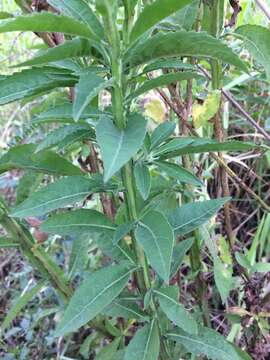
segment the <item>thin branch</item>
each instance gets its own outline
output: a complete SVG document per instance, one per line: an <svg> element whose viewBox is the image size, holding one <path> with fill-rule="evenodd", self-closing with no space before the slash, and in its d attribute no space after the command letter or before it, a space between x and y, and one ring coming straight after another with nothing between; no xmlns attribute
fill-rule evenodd
<svg viewBox="0 0 270 360"><path fill-rule="evenodd" d="M240 112L243 116L258 132L262 134L265 138L270 144L270 134L261 127L251 116L234 98L230 92L223 89L221 89L222 94L226 97L229 102ZM198 66L198 67L203 74L210 80L211 80L211 76L210 75L204 68L199 65Z"/></svg>
<svg viewBox="0 0 270 360"><path fill-rule="evenodd" d="M265 15L270 22L270 10L267 4L264 0L255 0L255 2L261 10Z"/></svg>
<svg viewBox="0 0 270 360"><path fill-rule="evenodd" d="M219 156L212 152L210 155L218 164L218 165L222 167L231 178L236 183L250 195L260 204L265 211L270 212L270 206L268 206L262 198L258 195L242 181L242 179L238 177L238 175L227 165L225 161L220 158ZM174 111L176 115L184 121L187 128L189 129L190 133L196 137L199 137L199 135L196 131L189 123L184 120L178 110L165 93L165 92L160 89L157 90L161 96L170 108Z"/></svg>

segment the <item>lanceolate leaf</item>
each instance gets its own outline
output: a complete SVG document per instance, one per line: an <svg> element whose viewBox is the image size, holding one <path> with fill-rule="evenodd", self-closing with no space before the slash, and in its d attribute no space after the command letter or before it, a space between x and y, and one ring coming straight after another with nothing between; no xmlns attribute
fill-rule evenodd
<svg viewBox="0 0 270 360"><path fill-rule="evenodd" d="M131 157L137 153L143 143L146 132L146 121L139 113L129 116L127 125L125 129L121 130L118 129L109 118L102 118L96 127L96 135L98 143L101 149L102 158L104 163L104 181L106 182L131 159Z"/></svg>
<svg viewBox="0 0 270 360"><path fill-rule="evenodd" d="M106 190L110 187L103 185L102 179L94 178L90 179L82 176L72 176L57 181L30 195L30 197L12 211L11 215L15 217L20 217L39 216L47 213L53 210L67 206L83 200L92 193Z"/></svg>
<svg viewBox="0 0 270 360"><path fill-rule="evenodd" d="M1 325L1 332L4 332L11 324L18 314L28 303L35 295L37 295L44 285L44 281L40 282L29 290L28 290L21 295L9 311L2 324Z"/></svg>
<svg viewBox="0 0 270 360"><path fill-rule="evenodd" d="M75 331L92 319L97 315L118 296L125 286L126 285L133 270L129 269L122 265L112 266L104 268L92 274L85 280L83 282L76 291L70 301L62 319L55 332L55 337L61 336Z"/></svg>
<svg viewBox="0 0 270 360"><path fill-rule="evenodd" d="M163 161L158 161L154 164L157 165L160 170L164 171L167 175L176 179L180 182L185 183L193 184L195 186L202 186L203 184L197 177L183 167L177 164L167 162Z"/></svg>
<svg viewBox="0 0 270 360"><path fill-rule="evenodd" d="M152 134L151 139L151 146L150 148L151 150L155 148L164 142L168 137L174 133L175 129L175 123L167 121L161 124L156 128Z"/></svg>
<svg viewBox="0 0 270 360"><path fill-rule="evenodd" d="M257 147L259 146L253 143L249 143L238 141L231 141L220 143L214 140L205 138L186 138L176 138L172 140L166 144L157 149L153 152L154 156L159 156L162 158L171 158L182 155L197 153L211 152L222 151L246 151Z"/></svg>
<svg viewBox="0 0 270 360"><path fill-rule="evenodd" d="M40 65L48 63L66 59L79 57L86 56L91 54L91 43L85 39L76 38L69 41L66 41L62 44L53 48L47 49L41 52L36 56L32 59L24 62L15 66L31 66Z"/></svg>
<svg viewBox="0 0 270 360"><path fill-rule="evenodd" d="M170 84L174 82L187 80L192 79L198 79L203 78L202 76L195 72L190 72L186 71L186 72L171 73L171 74L162 75L154 79L149 80L145 81L141 87L140 87L128 97L127 101L130 101L141 95L146 92L148 92L153 89L160 87L163 87Z"/></svg>
<svg viewBox="0 0 270 360"><path fill-rule="evenodd" d="M65 14L74 18L84 23L97 35L101 37L103 36L103 28L95 14L85 0L68 0L70 1L62 0L49 0L48 2L54 7L58 9Z"/></svg>
<svg viewBox="0 0 270 360"><path fill-rule="evenodd" d="M53 152L49 150L43 151L35 154L36 144L26 144L24 145L19 145L10 149L5 155L0 158L0 173L2 173L14 169L26 169L44 173L54 174L61 175L81 175L82 171L77 167L64 158Z"/></svg>
<svg viewBox="0 0 270 360"><path fill-rule="evenodd" d="M28 96L36 95L47 91L56 88L60 87L73 86L76 82L76 77L75 77L69 73L58 70L51 68L45 67L40 69L35 69L25 70L6 77L1 82L0 105L6 104L13 101L22 99Z"/></svg>
<svg viewBox="0 0 270 360"><path fill-rule="evenodd" d="M204 58L219 60L237 67L244 71L247 71L246 66L234 52L226 45L220 41L204 32L199 33L193 32L180 31L164 34L158 34L153 36L145 41L140 43L127 52L126 55L125 62L131 66L137 66L159 58L181 56Z"/></svg>
<svg viewBox="0 0 270 360"><path fill-rule="evenodd" d="M270 67L269 63L270 49L270 32L267 28L257 25L244 25L239 27L235 32L240 35L243 40L243 45L251 54L255 59L259 63L265 68L267 75L268 79L270 79Z"/></svg>
<svg viewBox="0 0 270 360"><path fill-rule="evenodd" d="M112 80L105 81L105 80L98 76L93 72L89 72L83 73L80 77L79 81L75 88L75 98L73 106L73 116L75 121L78 121L81 115L86 108L93 99L98 95L100 91L108 87L112 86L113 82Z"/></svg>
<svg viewBox="0 0 270 360"><path fill-rule="evenodd" d="M128 320L133 319L144 321L147 319L146 315L140 308L137 304L135 300L131 302L132 301L127 301L123 299L119 298L120 299L117 299L107 307L103 310L103 313L109 316L118 318L120 317Z"/></svg>
<svg viewBox="0 0 270 360"><path fill-rule="evenodd" d="M119 338L116 338L110 343L104 347L100 350L96 357L96 360L113 360L114 355L115 355L118 348L119 344L121 340L121 337L117 337Z"/></svg>
<svg viewBox="0 0 270 360"><path fill-rule="evenodd" d="M134 226L134 223L132 222L125 222L127 223L122 224L117 227L115 232L114 234L113 243L116 244L132 230Z"/></svg>
<svg viewBox="0 0 270 360"><path fill-rule="evenodd" d="M70 279L74 279L74 277L81 274L85 269L86 265L88 261L88 252L90 240L88 235L87 234L83 234L83 235L75 237L72 242L72 248L69 261L68 278Z"/></svg>
<svg viewBox="0 0 270 360"><path fill-rule="evenodd" d="M154 291L154 292L158 299L162 310L172 322L187 332L191 334L198 334L198 329L196 321L193 318L185 309L183 305L179 301L179 291L178 287L174 286L171 286Z"/></svg>
<svg viewBox="0 0 270 360"><path fill-rule="evenodd" d="M148 258L151 265L154 269L164 281L168 281L170 276L170 270L171 266L172 254L174 242L174 237L172 229L164 215L157 211L150 211L140 220L138 225L135 231L135 235L138 242L143 248Z"/></svg>
<svg viewBox="0 0 270 360"><path fill-rule="evenodd" d="M135 166L134 170L134 174L136 182L136 185L143 199L146 200L148 197L150 192L151 186L151 177L148 166L145 166L147 165L141 163L137 163Z"/></svg>
<svg viewBox="0 0 270 360"><path fill-rule="evenodd" d="M211 200L208 201L196 202L184 205L170 213L168 218L171 225L176 235L183 235L195 229L207 221L223 206L225 202L229 200L228 198L223 198L219 199Z"/></svg>
<svg viewBox="0 0 270 360"><path fill-rule="evenodd" d="M151 324L145 326L141 329L137 331L134 337L129 344L125 352L124 360L157 360L159 354L160 342L157 322L152 320Z"/></svg>
<svg viewBox="0 0 270 360"><path fill-rule="evenodd" d="M19 16L15 18L10 19L1 21L0 26L0 33L19 31L44 32L58 32L67 34L91 39L95 39L97 38L93 32L81 22L70 17L62 15L58 15L51 12L43 12L39 13L35 13L30 15Z"/></svg>
<svg viewBox="0 0 270 360"><path fill-rule="evenodd" d="M156 0L155 2L149 5L146 5L144 9L141 13L133 28L131 35L131 40L133 41L162 20L185 6L191 2L191 0L184 0L180 1L176 0L166 0L168 1L160 0Z"/></svg>
<svg viewBox="0 0 270 360"><path fill-rule="evenodd" d="M70 122L74 122L73 119L73 106L70 102L66 104L57 106L38 115L33 121L35 123L56 122L61 120L61 121L69 123ZM80 115L80 119L98 119L102 114L106 114L108 117L108 114L103 112L96 108L88 106Z"/></svg>
<svg viewBox="0 0 270 360"><path fill-rule="evenodd" d="M194 140L192 137L181 137L183 138L173 139L171 140L165 144L153 150L153 153L154 157L158 157L161 155L169 153L170 154L180 150L181 148L185 149L191 146L189 145L192 144Z"/></svg>
<svg viewBox="0 0 270 360"><path fill-rule="evenodd" d="M91 127L87 124L70 124L65 126L57 128L48 134L44 139L37 147L36 152L38 152L49 148L56 147L61 150L65 147L70 145L78 141L85 139L91 140L95 138L95 134Z"/></svg>
<svg viewBox="0 0 270 360"><path fill-rule="evenodd" d="M184 257L188 251L191 247L194 242L194 240L193 238L189 238L187 239L182 241L174 246L173 253L171 271L171 276L169 277L173 277L176 273L180 267L184 259Z"/></svg>
<svg viewBox="0 0 270 360"><path fill-rule="evenodd" d="M189 70L196 70L196 68L194 65L187 63L181 62L180 60L176 59L167 59L163 60L160 60L154 61L143 68L143 73L151 72L155 70L164 69L170 69Z"/></svg>
<svg viewBox="0 0 270 360"><path fill-rule="evenodd" d="M189 353L197 356L204 355L209 359L216 360L242 360L244 359L239 352L235 349L233 345L226 341L224 337L217 332L208 328L201 328L198 335L193 335L180 331L177 333L170 333L166 336L171 340L175 341L183 345ZM246 359L251 359L247 354Z"/></svg>
<svg viewBox="0 0 270 360"><path fill-rule="evenodd" d="M111 232L115 230L115 228L110 219L98 211L85 209L73 210L75 211L55 215L51 218L44 222L41 226L42 231L54 234L65 235L75 234L82 233L100 233Z"/></svg>

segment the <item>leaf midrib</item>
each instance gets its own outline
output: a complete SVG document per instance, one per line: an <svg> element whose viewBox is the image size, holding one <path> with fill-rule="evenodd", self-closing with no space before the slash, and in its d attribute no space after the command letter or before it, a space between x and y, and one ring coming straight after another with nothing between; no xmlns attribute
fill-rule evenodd
<svg viewBox="0 0 270 360"><path fill-rule="evenodd" d="M74 198L78 196L88 195L91 192L89 191L83 191L85 192L80 192L75 194L63 196L37 205L35 206L26 208L18 211L14 213L12 213L12 216L19 216L20 213L24 213L26 211L30 211L38 209L46 206L55 202L56 202L70 198L70 199Z"/></svg>
<svg viewBox="0 0 270 360"><path fill-rule="evenodd" d="M188 225L196 220L196 221L204 217L208 214L212 212L213 211L217 211L213 209L215 209L220 207L221 205L220 203L220 206L216 205L216 206L208 210L207 210L201 215L195 218L195 219L193 218L189 221L183 224L182 224L175 228L172 229L175 231L176 231Z"/></svg>
<svg viewBox="0 0 270 360"><path fill-rule="evenodd" d="M154 240L155 243L159 253L162 264L163 269L164 271L164 275L165 273L167 278L168 274L166 267L165 261L162 255L162 253L157 240L157 236L155 234L151 229L150 227L149 227L145 224L141 222L139 222L140 227L141 226L150 232L151 235L153 236Z"/></svg>
<svg viewBox="0 0 270 360"><path fill-rule="evenodd" d="M228 356L228 353L225 351L219 348L215 347L214 346L203 342L195 339L194 338L181 335L178 334L168 333L167 336L177 337L179 338L183 338L185 340L191 341L196 343L205 347L211 348L213 350L217 352L221 352L225 355ZM234 360L234 359L230 357L228 360Z"/></svg>
<svg viewBox="0 0 270 360"><path fill-rule="evenodd" d="M90 306L101 296L113 286L119 282L124 278L128 276L133 270L129 270L129 271L116 280L111 283L107 286L98 294L87 304L83 307L83 308L77 315L67 322L67 324L63 327L61 332L68 327L69 324L79 317L84 312L86 308Z"/></svg>

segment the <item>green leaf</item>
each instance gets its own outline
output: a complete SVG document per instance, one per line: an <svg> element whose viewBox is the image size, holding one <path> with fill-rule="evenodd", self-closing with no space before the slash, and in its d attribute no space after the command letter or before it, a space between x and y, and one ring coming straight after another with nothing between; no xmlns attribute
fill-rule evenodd
<svg viewBox="0 0 270 360"><path fill-rule="evenodd" d="M195 186L202 186L203 184L197 177L183 167L177 164L167 162L157 161L158 162L154 162L154 163L160 170L165 172L168 176L175 178L177 180L182 183L187 183L191 184Z"/></svg>
<svg viewBox="0 0 270 360"><path fill-rule="evenodd" d="M224 204L230 198L222 198L220 199L210 200L208 201L196 202L184 205L170 213L168 219L174 231L177 236L186 234L192 231L200 226L210 219Z"/></svg>
<svg viewBox="0 0 270 360"><path fill-rule="evenodd" d="M41 51L39 54L32 59L16 65L16 67L23 66L35 66L66 59L87 56L91 54L91 43L85 39L76 38L74 39L65 41L64 43L58 46Z"/></svg>
<svg viewBox="0 0 270 360"><path fill-rule="evenodd" d="M2 173L14 169L25 169L45 173L61 175L81 175L82 171L64 158L53 152L49 150L43 151L35 154L36 144L25 144L23 145L19 145L12 148L3 156L0 159L0 173Z"/></svg>
<svg viewBox="0 0 270 360"><path fill-rule="evenodd" d="M121 340L121 337L114 339L110 344L102 348L96 356L96 360L112 360L117 350Z"/></svg>
<svg viewBox="0 0 270 360"><path fill-rule="evenodd" d="M15 205L17 206L28 198L30 194L31 194L37 189L41 182L44 176L43 174L37 174L33 171L28 170L20 179L16 191L16 203Z"/></svg>
<svg viewBox="0 0 270 360"><path fill-rule="evenodd" d="M159 333L158 328L156 321L152 321L150 325L146 325L141 329L137 330L135 335L130 342L125 352L124 360L158 360L160 345Z"/></svg>
<svg viewBox="0 0 270 360"><path fill-rule="evenodd" d="M33 287L22 293L15 303L8 312L2 324L1 325L1 333L3 334L5 330L9 327L18 314L31 300L34 296L38 294L44 285L44 281L41 281Z"/></svg>
<svg viewBox="0 0 270 360"><path fill-rule="evenodd" d="M124 360L124 356L125 352L124 350L119 350L121 351L117 351L117 354L116 352L111 360Z"/></svg>
<svg viewBox="0 0 270 360"><path fill-rule="evenodd" d="M174 124L176 123L166 121L158 126L153 132L151 136L151 145L150 150L152 150L157 147L165 141L168 137L174 133L176 125Z"/></svg>
<svg viewBox="0 0 270 360"><path fill-rule="evenodd" d="M140 162L135 165L134 170L134 174L137 188L143 199L143 201L147 199L150 193L151 185L151 177L148 166Z"/></svg>
<svg viewBox="0 0 270 360"><path fill-rule="evenodd" d="M238 141L231 141L220 143L214 140L205 138L186 138L176 138L167 143L153 152L154 157L159 156L164 159L171 158L182 155L198 153L210 152L225 151L245 151L253 149L258 148L257 144Z"/></svg>
<svg viewBox="0 0 270 360"><path fill-rule="evenodd" d="M171 262L172 258L172 254L174 243L174 235L171 227L167 220L161 212L155 211L150 211L140 220L137 227L135 231L135 235L138 242L143 248L148 258L151 265L158 274L164 281L168 281L170 276Z"/></svg>
<svg viewBox="0 0 270 360"><path fill-rule="evenodd" d="M96 137L91 127L87 124L79 125L81 124L70 124L58 128L47 134L46 136L36 148L36 152L42 151L49 148L56 147L61 150L70 145L78 141L81 141L85 139L92 140Z"/></svg>
<svg viewBox="0 0 270 360"><path fill-rule="evenodd" d="M243 40L243 46L248 50L258 63L264 67L267 74L268 79L270 79L270 67L269 63L270 51L270 30L264 27L257 25L243 25L236 29L236 34L239 34Z"/></svg>
<svg viewBox="0 0 270 360"><path fill-rule="evenodd" d="M57 122L58 120L62 120L64 122L74 122L73 119L73 106L71 103L67 103L67 104L56 106L53 108L39 114L33 121L34 123ZM104 113L98 109L96 108L90 107L88 106L82 113L80 117L80 119L94 119L96 122L96 119L100 118L100 116L106 114L108 117L108 113Z"/></svg>
<svg viewBox="0 0 270 360"><path fill-rule="evenodd" d="M151 37L128 50L125 56L125 63L131 66L138 66L158 58L171 57L181 57L185 56L190 57L205 58L223 61L224 63L233 65L244 71L247 71L246 65L241 61L237 54L234 53L228 46L217 39L203 32L198 33L194 32L178 31L165 34L158 34Z"/></svg>
<svg viewBox="0 0 270 360"><path fill-rule="evenodd" d="M179 2L178 0L167 0L165 3L164 0L156 0L155 2L149 5L146 5L142 12L140 14L132 30L131 35L131 40L133 41L162 20L164 19L178 10L182 8L191 2L191 0L183 0Z"/></svg>
<svg viewBox="0 0 270 360"><path fill-rule="evenodd" d="M217 360L243 360L243 358L234 347L234 346L227 341L222 335L215 331L208 328L202 327L198 335L193 335L186 333L183 331L179 331L179 333L170 333L166 335L169 339L177 342L184 346L188 352L196 356L205 355L208 359Z"/></svg>
<svg viewBox="0 0 270 360"><path fill-rule="evenodd" d="M217 257L214 261L214 276L215 282L221 297L223 303L226 303L233 286L233 281L232 274L233 272L232 267L224 263Z"/></svg>
<svg viewBox="0 0 270 360"><path fill-rule="evenodd" d="M251 271L252 267L252 266L249 261L248 258L248 256L243 254L239 252L235 252L235 259L237 260L238 264L239 264L244 268L249 271Z"/></svg>
<svg viewBox="0 0 270 360"><path fill-rule="evenodd" d="M172 260L171 273L170 278L172 278L176 273L179 269L183 261L186 254L194 243L194 239L193 238L189 238L189 239L184 240L174 246Z"/></svg>
<svg viewBox="0 0 270 360"><path fill-rule="evenodd" d="M71 35L83 37L83 38L96 39L95 34L84 24L72 18L67 16L59 15L49 12L42 12L40 13L34 13L30 15L25 15L16 17L12 19L6 20L1 21L0 26L0 33L19 31L44 32L58 32Z"/></svg>
<svg viewBox="0 0 270 360"><path fill-rule="evenodd" d="M52 68L44 67L44 68L25 70L14 74L10 76L6 76L1 82L0 106L6 104L16 100L20 100L24 98L42 93L52 89L60 87L73 86L76 82L76 77L71 76L69 72L61 72Z"/></svg>
<svg viewBox="0 0 270 360"><path fill-rule="evenodd" d="M3 248L8 248L19 247L19 243L14 239L9 237L0 237L0 249Z"/></svg>
<svg viewBox="0 0 270 360"><path fill-rule="evenodd" d="M165 154L169 154L179 151L183 148L184 149L189 148L192 143L194 142L194 138L190 137L184 137L180 138L177 138L173 139L161 146L153 150L155 151L151 152L153 153L153 157L158 157Z"/></svg>
<svg viewBox="0 0 270 360"><path fill-rule="evenodd" d="M48 233L53 234L66 235L88 233L98 233L111 232L115 230L115 228L110 219L98 211L86 209L80 209L69 212L55 215L44 222L41 226L41 230Z"/></svg>
<svg viewBox="0 0 270 360"><path fill-rule="evenodd" d="M89 236L88 236L84 234L83 235L75 237L72 242L72 248L69 261L69 272L68 276L70 280L75 279L73 278L77 275L81 275L85 268L88 261L89 238Z"/></svg>
<svg viewBox="0 0 270 360"><path fill-rule="evenodd" d="M191 334L198 334L198 329L196 321L193 318L185 309L183 305L179 301L179 290L177 286L169 286L169 287L158 289L160 290L154 290L154 293L157 297L162 310L166 315L173 323L181 328L187 332Z"/></svg>
<svg viewBox="0 0 270 360"><path fill-rule="evenodd" d="M252 266L251 272L259 272L266 273L270 272L270 263L258 262L256 263Z"/></svg>
<svg viewBox="0 0 270 360"><path fill-rule="evenodd" d="M88 178L81 176L71 176L55 182L30 195L31 196L21 204L13 209L11 213L12 217L21 217L38 216L43 215L58 208L62 208L68 205L71 205L84 200L88 196L96 192L100 192L108 190L111 187L103 185L102 179L96 178Z"/></svg>
<svg viewBox="0 0 270 360"><path fill-rule="evenodd" d="M173 24L177 29L180 25L181 29L183 29L188 31L193 30L198 11L198 7L199 3L198 0L195 0L178 11L173 15L168 18L168 22Z"/></svg>
<svg viewBox="0 0 270 360"><path fill-rule="evenodd" d="M142 86L141 86L135 91L127 98L127 102L131 101L141 95L154 89L159 87L163 87L175 82L179 81L183 81L193 79L199 79L204 77L195 72L191 72L185 71L187 72L169 73L171 74L162 75L150 80L145 81Z"/></svg>
<svg viewBox="0 0 270 360"><path fill-rule="evenodd" d="M163 60L153 61L154 62L150 63L144 67L143 72L144 73L150 72L161 69L171 69L188 70L192 70L196 71L197 70L195 66L191 64L182 62L180 60L176 59L167 59Z"/></svg>
<svg viewBox="0 0 270 360"><path fill-rule="evenodd" d="M132 222L129 222L122 224L117 227L115 233L114 232L113 244L116 244L123 238L133 229L134 225L134 223Z"/></svg>
<svg viewBox="0 0 270 360"><path fill-rule="evenodd" d="M147 318L146 314L143 312L137 304L135 299L132 301L119 298L120 299L117 299L113 302L107 307L103 310L103 313L108 316L118 318L120 317L129 320L133 319L138 320L145 321Z"/></svg>
<svg viewBox="0 0 270 360"><path fill-rule="evenodd" d="M94 233L95 237L95 241L97 245L102 251L104 254L117 261L118 262L124 261L127 262L132 265L136 265L136 260L134 254L125 242L123 241L119 244L114 244L113 241L113 232L108 230L108 229L103 230L105 231L100 230L99 234L97 231ZM84 233L87 234L87 232ZM88 234L91 235L91 233Z"/></svg>
<svg viewBox="0 0 270 360"><path fill-rule="evenodd" d="M110 119L103 117L96 127L96 135L98 143L101 149L101 153L104 164L104 181L106 182L130 160L133 155L135 155L142 145L146 134L146 121L140 114L134 114L129 116L128 122L126 128L122 130L119 130Z"/></svg>
<svg viewBox="0 0 270 360"><path fill-rule="evenodd" d="M113 79L106 81L94 73L90 71L91 72L86 72L81 75L78 83L75 88L75 98L73 106L73 116L75 121L79 120L83 112L89 104L99 93L102 90L113 85Z"/></svg>
<svg viewBox="0 0 270 360"><path fill-rule="evenodd" d="M13 17L13 14L3 11L0 11L0 18L1 20L11 18Z"/></svg>
<svg viewBox="0 0 270 360"><path fill-rule="evenodd" d="M67 1L63 0L50 0L47 2L54 7L58 9L65 14L74 18L80 21L86 25L99 37L103 37L104 33L102 26L99 21L94 12L90 7L85 0L71 0Z"/></svg>
<svg viewBox="0 0 270 360"><path fill-rule="evenodd" d="M55 338L75 331L98 315L107 306L117 297L126 285L133 270L129 269L122 265L118 265L116 266L110 266L97 271L93 273L86 279L83 282L75 292L70 301L64 313L64 315L60 323L55 330Z"/></svg>

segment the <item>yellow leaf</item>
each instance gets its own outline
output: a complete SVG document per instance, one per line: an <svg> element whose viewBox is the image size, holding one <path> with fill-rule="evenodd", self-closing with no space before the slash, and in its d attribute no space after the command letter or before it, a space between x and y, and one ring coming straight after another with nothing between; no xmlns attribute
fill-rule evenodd
<svg viewBox="0 0 270 360"><path fill-rule="evenodd" d="M146 103L145 108L145 115L153 119L156 123L160 123L164 121L165 119L166 114L166 110L161 100L157 99L151 99L150 101Z"/></svg>
<svg viewBox="0 0 270 360"><path fill-rule="evenodd" d="M192 110L193 122L196 129L200 128L202 126L206 125L207 121L211 119L218 112L220 105L221 93L218 89L214 91L210 92L204 102L203 105L197 104L194 105Z"/></svg>

